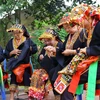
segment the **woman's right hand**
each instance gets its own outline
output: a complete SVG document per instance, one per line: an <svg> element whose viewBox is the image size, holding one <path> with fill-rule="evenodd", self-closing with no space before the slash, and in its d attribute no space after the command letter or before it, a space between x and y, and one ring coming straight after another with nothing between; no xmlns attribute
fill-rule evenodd
<svg viewBox="0 0 100 100"><path fill-rule="evenodd" d="M15 55L17 55L18 56L21 52L23 50L15 49L10 52L10 56Z"/></svg>
<svg viewBox="0 0 100 100"><path fill-rule="evenodd" d="M56 48L52 46L47 46L43 48L46 49L44 50L51 52L56 52Z"/></svg>

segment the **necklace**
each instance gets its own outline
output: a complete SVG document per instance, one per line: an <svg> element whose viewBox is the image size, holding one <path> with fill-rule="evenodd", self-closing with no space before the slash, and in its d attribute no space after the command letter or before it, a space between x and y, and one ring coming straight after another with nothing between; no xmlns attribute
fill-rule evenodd
<svg viewBox="0 0 100 100"><path fill-rule="evenodd" d="M88 32L87 45L88 48L90 43L91 42L93 30L94 30L94 27L92 27Z"/></svg>
<svg viewBox="0 0 100 100"><path fill-rule="evenodd" d="M14 38L13 41L13 48L16 49L20 46L18 45L21 45L26 39L26 37L22 36L20 40L18 40Z"/></svg>
<svg viewBox="0 0 100 100"><path fill-rule="evenodd" d="M73 46L79 36L80 32L80 31L77 32L72 35L74 36L69 35L66 45L66 49L73 49Z"/></svg>

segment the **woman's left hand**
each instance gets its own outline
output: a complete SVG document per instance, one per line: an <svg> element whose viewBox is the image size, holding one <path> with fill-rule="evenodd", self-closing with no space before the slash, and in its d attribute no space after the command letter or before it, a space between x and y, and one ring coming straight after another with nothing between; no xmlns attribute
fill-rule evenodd
<svg viewBox="0 0 100 100"><path fill-rule="evenodd" d="M76 53L76 50L67 49L63 51L62 54L66 56L73 55L77 54Z"/></svg>
<svg viewBox="0 0 100 100"><path fill-rule="evenodd" d="M86 54L86 47L81 49L80 48L80 53L82 53Z"/></svg>
<svg viewBox="0 0 100 100"><path fill-rule="evenodd" d="M32 51L32 46L30 46L30 51Z"/></svg>

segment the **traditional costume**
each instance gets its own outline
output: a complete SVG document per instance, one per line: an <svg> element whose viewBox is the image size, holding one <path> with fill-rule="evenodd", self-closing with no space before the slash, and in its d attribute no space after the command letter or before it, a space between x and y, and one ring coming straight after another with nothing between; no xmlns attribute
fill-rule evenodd
<svg viewBox="0 0 100 100"><path fill-rule="evenodd" d="M72 75L69 83L69 87L65 90L68 92L65 93L66 97L61 100L73 100L73 95L71 94L75 94L78 84L83 84L87 82L88 82L87 93L87 100L94 100L95 91L96 85L96 80L99 80L100 79L99 64L99 57L98 57L100 54L100 50L99 52L100 48L99 39L100 37L99 36L100 30L99 32L100 24L99 26L100 21L96 22L95 27L90 23L90 30L88 30L87 45L86 52L86 56L83 57L84 59L80 61L80 59L76 59L79 58L83 58L78 55L76 55L77 58L74 60L75 57L71 60L73 60L71 64L70 65L68 64L72 70L76 65L76 70L73 74L67 73L66 74L67 76ZM77 17L80 21L81 24L83 21L83 26L84 24L84 19L87 19L89 22L90 14L90 10L91 12L90 6L89 6L85 4L82 4L80 5L76 7L75 7L73 11L76 13L77 13ZM78 64L77 63L75 64L75 60L76 62L77 60ZM67 79L67 83L68 85L68 81ZM66 69L68 69L67 67L69 66L67 66ZM85 55L84 53L83 55ZM74 62L74 66L73 65ZM99 94L99 91L98 92Z"/></svg>
<svg viewBox="0 0 100 100"><path fill-rule="evenodd" d="M35 98L33 99L43 100L47 95L48 97L49 92L52 90L52 86L50 81L49 78L48 74L47 73L44 69L36 69L33 73L31 77L31 85L30 83L31 86L29 88L29 95L28 95L30 99L31 99Z"/></svg>
<svg viewBox="0 0 100 100"><path fill-rule="evenodd" d="M78 30L76 33L73 34L72 36L69 32L68 36L66 37L64 44L63 44L63 49L62 50L59 50L59 52L62 52L63 50L66 50L66 49L76 50L77 53L79 53L79 49L78 48L84 48L86 46L86 41L88 40L86 38L87 37L87 34L85 29L80 29L80 30ZM67 77L62 74L59 75L54 85L56 91L58 91L61 94L61 100L71 100L72 98L69 97L69 98L66 98L67 89L66 89L66 80L69 80L69 82L67 81L69 84L71 76L69 76ZM63 66L66 67L66 65L68 65L71 60L74 57L74 54L73 55L69 55L69 56L64 56L65 58L63 62L64 62L64 65ZM79 24L77 24L77 21L73 19L73 20L71 19L70 14L68 18L68 24L70 24L73 27L74 25L79 25ZM67 15L66 17L68 16L68 14L64 14ZM70 94L73 97L73 94ZM65 21L64 21L64 24L65 24ZM81 55L81 56L84 56L84 55ZM65 19L65 17L63 17ZM59 23L58 25L60 25ZM62 23L61 25L63 25ZM70 20L69 20L70 17ZM67 18L66 19L67 20ZM67 21L66 21L67 22ZM86 37L85 37L86 36ZM66 89L66 90L65 90Z"/></svg>
<svg viewBox="0 0 100 100"><path fill-rule="evenodd" d="M11 71L11 75L10 88L9 87L10 91L16 91L18 85L24 85L26 89L25 88L25 92L28 92L28 88L30 85L30 81L29 77L30 79L32 73L31 71L30 58L31 55L36 53L37 51L37 47L35 43L30 39L30 35L29 34L27 31L27 30L24 25L16 24L11 27L12 28L7 29L7 32L13 32L17 30L17 31L21 32L17 34L20 34L22 32L24 32L23 36L21 38L20 45L18 45L18 44L15 39L15 38L10 39L10 40L7 44L6 46L5 53L6 58L8 58L7 67L8 71ZM10 52L15 49L17 49L21 50L21 53L18 55L14 55L10 56ZM31 51L30 49L31 47Z"/></svg>
<svg viewBox="0 0 100 100"><path fill-rule="evenodd" d="M47 94L47 90L46 92L47 88L45 91L45 88L50 87L48 88L48 92L53 88L49 88L54 86L53 85L54 81L52 80L52 76L55 71L56 71L58 63L56 59L56 55L54 52L53 54L49 56L49 52L44 49L44 47L48 46L46 44L41 51L42 52L38 55L40 56L42 54L44 57L41 61L38 56L38 60L40 64L42 69L38 69L35 71L34 71L32 76L33 76L32 78L33 81L35 81L35 79L36 79L36 81L35 83L33 82L31 85L31 87L33 87L31 90L35 92L32 92L32 97L34 98L41 99L45 98L45 94ZM51 29L47 29L39 38L39 40L49 39L51 40L55 39L56 42L53 46L53 47L58 48L62 47L62 43L58 35L55 31L56 30ZM39 87L40 88L35 89L37 87L34 85L37 84L38 81L37 80L39 80L43 81L41 85L42 87L44 84L44 86L41 90L40 87L40 86L36 86ZM46 80L41 80L41 79L45 73L47 77L47 78L44 79ZM53 90L55 95L59 95L57 92ZM44 74L41 74L41 72L44 72ZM31 97L31 93L29 91L29 93ZM34 77L37 76L37 78L34 78L33 77ZM40 94L38 91L38 90L40 90ZM42 91L44 91L43 94L42 93L41 95ZM49 84L51 83L52 85ZM37 96L35 95L38 94Z"/></svg>
<svg viewBox="0 0 100 100"><path fill-rule="evenodd" d="M2 47L0 45L0 86L1 92L1 96L3 100L6 100L5 90L5 86L7 89L8 85L7 80L8 76L6 75L9 75L5 73L4 75L4 73L1 62L5 59L5 56L4 56Z"/></svg>

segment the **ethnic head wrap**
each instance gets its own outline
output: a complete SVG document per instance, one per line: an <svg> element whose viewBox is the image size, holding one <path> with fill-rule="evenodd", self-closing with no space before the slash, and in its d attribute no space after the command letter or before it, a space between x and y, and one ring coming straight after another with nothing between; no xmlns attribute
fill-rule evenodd
<svg viewBox="0 0 100 100"><path fill-rule="evenodd" d="M63 26L63 24L68 24L70 21L70 13L68 12L66 12L61 19L58 25L59 28L62 28Z"/></svg>
<svg viewBox="0 0 100 100"><path fill-rule="evenodd" d="M24 32L24 36L26 37L30 37L30 36L25 26L20 24L16 24L11 27L12 28L7 29L7 32L12 32L18 30L20 32Z"/></svg>
<svg viewBox="0 0 100 100"><path fill-rule="evenodd" d="M71 22L74 22L78 24L85 18L88 18L89 17L91 13L91 8L92 10L91 6L90 6L86 4L83 4L83 3L75 7L71 10L71 16L70 14L71 18Z"/></svg>
<svg viewBox="0 0 100 100"><path fill-rule="evenodd" d="M53 29L48 28L41 36L40 34L39 40L48 39L53 39L55 36L57 40L60 41L61 41L60 37L59 37L57 32Z"/></svg>
<svg viewBox="0 0 100 100"><path fill-rule="evenodd" d="M98 7L94 9L93 10L91 14L91 17L95 18L99 20L100 20L100 7Z"/></svg>

